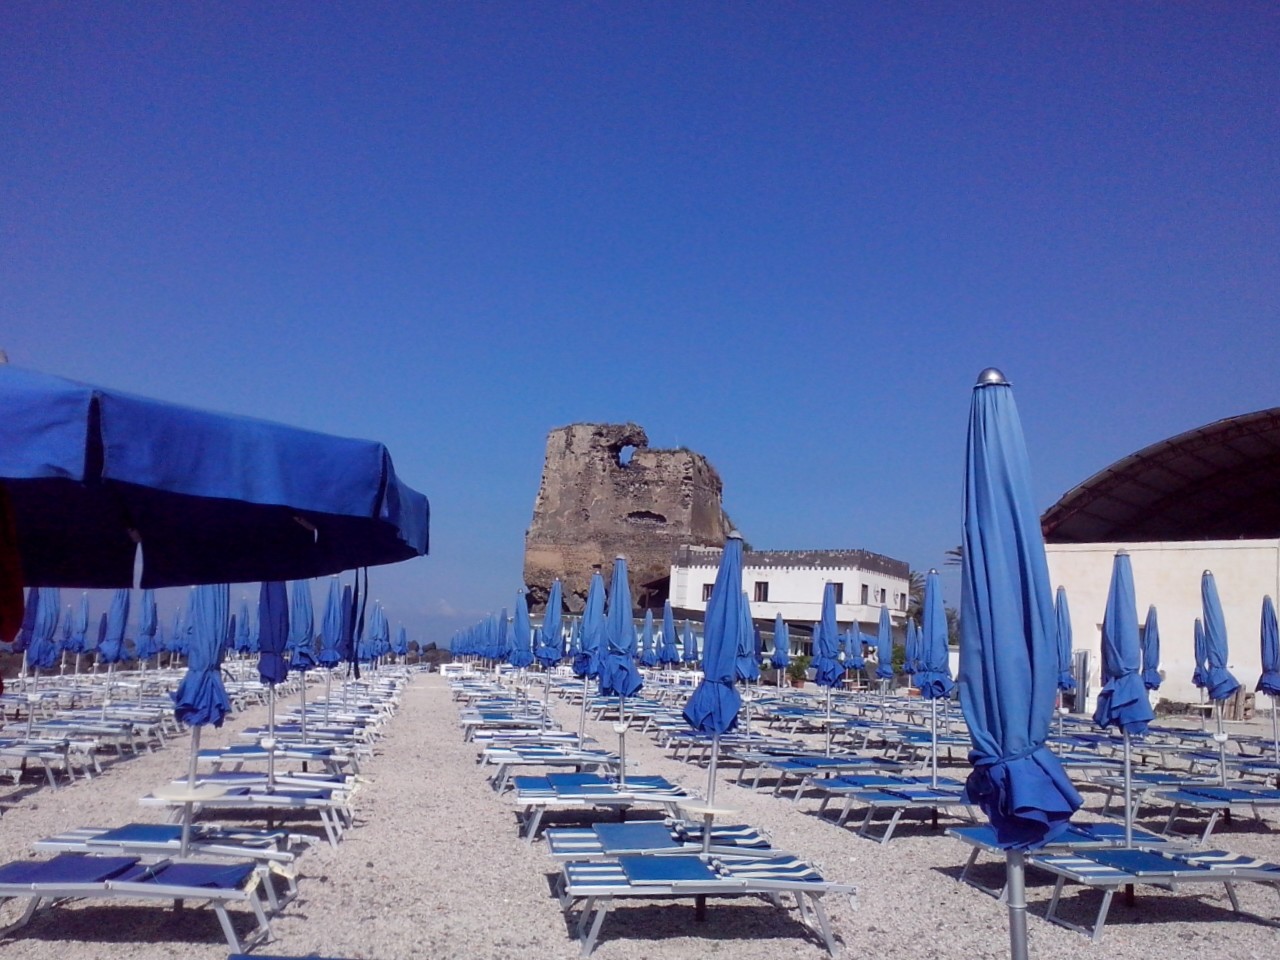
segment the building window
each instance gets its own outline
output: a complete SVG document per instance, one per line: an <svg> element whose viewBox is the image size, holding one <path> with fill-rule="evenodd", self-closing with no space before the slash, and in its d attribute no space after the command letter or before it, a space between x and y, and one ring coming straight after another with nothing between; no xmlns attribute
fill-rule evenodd
<svg viewBox="0 0 1280 960"><path fill-rule="evenodd" d="M714 584L706 583L702 587L702 600L704 603L710 601Z"/></svg>
<svg viewBox="0 0 1280 960"><path fill-rule="evenodd" d="M867 605L869 602L869 586L866 584L861 584L861 599L860 601L862 605Z"/></svg>
<svg viewBox="0 0 1280 960"><path fill-rule="evenodd" d="M835 604L843 604L843 583L837 583L832 584L835 597Z"/></svg>
<svg viewBox="0 0 1280 960"><path fill-rule="evenodd" d="M756 581L754 584L754 602L768 602L769 598L769 583L766 581Z"/></svg>
<svg viewBox="0 0 1280 960"><path fill-rule="evenodd" d="M880 604L884 604L886 601L887 592L885 588L879 588L878 601Z"/></svg>
<svg viewBox="0 0 1280 960"><path fill-rule="evenodd" d="M908 602L909 596L906 592L899 595L899 610L906 611L908 607Z"/></svg>

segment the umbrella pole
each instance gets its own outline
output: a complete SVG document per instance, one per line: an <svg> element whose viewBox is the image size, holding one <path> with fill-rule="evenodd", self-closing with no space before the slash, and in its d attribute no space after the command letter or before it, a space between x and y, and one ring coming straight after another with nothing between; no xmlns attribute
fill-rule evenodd
<svg viewBox="0 0 1280 960"><path fill-rule="evenodd" d="M831 687L825 687L826 695L825 752L826 757L831 757L832 740L831 725L832 714L831 697Z"/></svg>
<svg viewBox="0 0 1280 960"><path fill-rule="evenodd" d="M1203 732L1206 728L1206 723L1205 712L1203 709L1205 701L1205 696L1204 689L1202 686L1199 690L1200 702L1200 712L1201 728Z"/></svg>
<svg viewBox="0 0 1280 960"><path fill-rule="evenodd" d="M301 741L304 746L307 742L307 735L306 726L307 722L306 685L306 670L301 670L301 686L300 697L301 711L300 715L301 719Z"/></svg>
<svg viewBox="0 0 1280 960"><path fill-rule="evenodd" d="M619 789L625 789L626 777L625 735L627 727L624 709L624 699L620 694L618 703L619 711L619 721L615 727L619 740Z"/></svg>
<svg viewBox="0 0 1280 960"><path fill-rule="evenodd" d="M1129 731L1123 730L1123 766L1124 788L1124 840L1126 849L1131 848L1133 843L1132 771L1131 743Z"/></svg>
<svg viewBox="0 0 1280 960"><path fill-rule="evenodd" d="M1227 781L1226 768L1226 748L1227 736L1224 729L1223 710L1225 701L1215 701L1215 709L1216 731L1214 738L1218 745L1220 778L1220 785L1225 786Z"/></svg>
<svg viewBox="0 0 1280 960"><path fill-rule="evenodd" d="M275 683L270 683L268 691L268 737L265 744L268 754L267 760L268 776L267 788L268 792L274 792L275 782L274 756L275 740L274 734L275 716Z"/></svg>
<svg viewBox="0 0 1280 960"><path fill-rule="evenodd" d="M578 731L578 742L580 747L584 743L586 711L589 678L584 673L580 709L580 713Z"/></svg>
<svg viewBox="0 0 1280 960"><path fill-rule="evenodd" d="M1280 728L1277 723L1277 696L1271 695L1272 704L1271 719L1273 735L1273 741L1277 768L1280 768Z"/></svg>
<svg viewBox="0 0 1280 960"><path fill-rule="evenodd" d="M196 785L198 756L200 747L201 725L194 725L192 729L188 774L188 789L193 791ZM183 804L183 816L180 849L180 856L184 857L188 856L193 815L194 802L188 802Z"/></svg>
<svg viewBox="0 0 1280 960"><path fill-rule="evenodd" d="M323 722L327 725L329 717L329 707L331 696L332 668L327 670L326 677L325 703L323 717Z"/></svg>
<svg viewBox="0 0 1280 960"><path fill-rule="evenodd" d="M719 734L713 732L711 756L708 773L707 806L708 810L714 806L718 761L719 743ZM708 812L704 814L702 846L702 852L704 857L709 855L713 817L712 813Z"/></svg>
<svg viewBox="0 0 1280 960"><path fill-rule="evenodd" d="M1007 884L1006 889L1009 919L1010 949L1011 960L1028 960L1027 911L1025 892L1025 854L1019 850L1008 850L1007 855Z"/></svg>
<svg viewBox="0 0 1280 960"><path fill-rule="evenodd" d="M930 700L931 706L931 768L932 780L931 784L932 788L936 789L938 784L938 754L937 731L937 700L934 698Z"/></svg>

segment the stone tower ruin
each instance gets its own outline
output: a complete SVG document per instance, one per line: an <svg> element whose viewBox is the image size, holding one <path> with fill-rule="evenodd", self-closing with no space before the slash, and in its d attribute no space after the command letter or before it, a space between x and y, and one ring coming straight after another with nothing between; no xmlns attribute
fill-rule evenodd
<svg viewBox="0 0 1280 960"><path fill-rule="evenodd" d="M722 508L722 482L717 472L704 456L683 448L671 450L650 449L644 428L632 423L622 424L575 424L554 429L548 435L544 468L525 545L524 578L531 607L542 608L555 577L561 578L569 612L582 610L594 565L599 565L607 581L614 557L620 554L627 558L633 595L638 606L657 606L665 599L673 552L681 545L722 546L730 523Z"/></svg>

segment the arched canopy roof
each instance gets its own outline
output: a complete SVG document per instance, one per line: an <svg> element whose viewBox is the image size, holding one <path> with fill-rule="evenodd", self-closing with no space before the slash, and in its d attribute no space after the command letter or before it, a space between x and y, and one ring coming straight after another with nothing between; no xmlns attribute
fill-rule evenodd
<svg viewBox="0 0 1280 960"><path fill-rule="evenodd" d="M1176 541L1219 539L1263 539L1280 537L1280 407L1217 421L1147 447L1120 460L1066 493L1041 519L1045 538L1050 543Z"/></svg>

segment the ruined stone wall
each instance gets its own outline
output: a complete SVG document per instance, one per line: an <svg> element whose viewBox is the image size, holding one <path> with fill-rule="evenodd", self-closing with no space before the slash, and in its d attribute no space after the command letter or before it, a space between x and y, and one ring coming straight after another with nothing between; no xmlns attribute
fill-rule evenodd
<svg viewBox="0 0 1280 960"><path fill-rule="evenodd" d="M524 572L531 607L542 608L555 576L563 581L567 608L574 613L582 609L594 565L600 565L607 581L615 555L626 556L636 602L655 595L644 586L668 576L674 549L685 544L721 546L730 524L722 508L722 479L703 455L687 450L649 450L646 432L636 424L573 424L549 432L542 478L526 538ZM621 457L626 448L635 448L625 465Z"/></svg>

